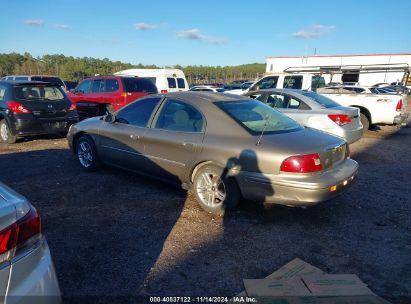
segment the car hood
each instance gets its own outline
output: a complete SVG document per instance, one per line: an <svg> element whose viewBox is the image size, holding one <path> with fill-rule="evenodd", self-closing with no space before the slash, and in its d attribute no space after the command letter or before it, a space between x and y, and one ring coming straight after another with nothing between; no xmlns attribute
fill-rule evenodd
<svg viewBox="0 0 411 304"><path fill-rule="evenodd" d="M0 230L2 230L15 222L19 219L23 217L30 209L30 205L25 197L19 194L4 184L0 182Z"/></svg>

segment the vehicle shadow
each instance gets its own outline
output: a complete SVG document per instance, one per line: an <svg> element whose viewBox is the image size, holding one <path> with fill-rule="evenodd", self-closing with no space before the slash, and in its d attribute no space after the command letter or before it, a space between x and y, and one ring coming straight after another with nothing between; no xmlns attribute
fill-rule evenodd
<svg viewBox="0 0 411 304"><path fill-rule="evenodd" d="M49 243L65 303L107 303L108 300L114 302L135 303L139 301L137 292L163 249L163 245L181 214L186 197L186 192L176 187L113 168L105 167L98 172L90 173L83 171L67 149L51 149L47 150L0 154L0 180L27 197L38 210L43 222L43 231Z"/></svg>

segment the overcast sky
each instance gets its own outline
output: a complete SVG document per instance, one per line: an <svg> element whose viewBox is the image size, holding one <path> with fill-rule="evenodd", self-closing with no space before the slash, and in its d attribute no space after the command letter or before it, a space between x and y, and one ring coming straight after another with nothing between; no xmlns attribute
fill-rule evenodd
<svg viewBox="0 0 411 304"><path fill-rule="evenodd" d="M63 54L68 56L106 58L125 62L163 65L233 65L257 62L264 63L267 56L294 56L315 54L322 55L369 53L411 53L411 0L385 1L298 1L271 1L267 0L249 1L224 1L220 0L198 1L155 1L116 1L76 0L64 1L34 0L30 1L2 1L0 24L0 53L17 52L29 52L36 57L45 54Z"/></svg>

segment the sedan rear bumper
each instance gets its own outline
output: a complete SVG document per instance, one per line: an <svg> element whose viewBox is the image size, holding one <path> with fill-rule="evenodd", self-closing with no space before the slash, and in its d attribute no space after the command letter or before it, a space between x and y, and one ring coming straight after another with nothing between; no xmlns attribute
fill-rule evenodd
<svg viewBox="0 0 411 304"><path fill-rule="evenodd" d="M44 237L42 237L40 245L25 255L12 261L8 289L6 296L6 302L9 303L61 303L61 297L59 285L50 253L48 245Z"/></svg>
<svg viewBox="0 0 411 304"><path fill-rule="evenodd" d="M242 193L243 197L248 200L285 205L300 206L312 205L329 200L343 193L354 181L358 171L358 163L353 160L348 159L333 169L323 173L317 174L293 174L283 173L276 175L269 175L260 173L240 172L236 177Z"/></svg>

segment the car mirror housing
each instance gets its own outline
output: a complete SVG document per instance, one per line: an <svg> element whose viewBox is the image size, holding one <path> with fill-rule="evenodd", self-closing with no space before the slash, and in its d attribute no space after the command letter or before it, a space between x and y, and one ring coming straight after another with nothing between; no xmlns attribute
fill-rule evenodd
<svg viewBox="0 0 411 304"><path fill-rule="evenodd" d="M104 118L105 123L106 122L113 123L117 120L116 119L115 115L111 114L107 114Z"/></svg>

